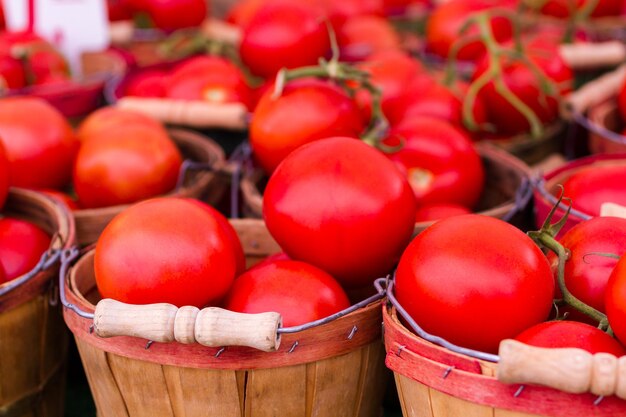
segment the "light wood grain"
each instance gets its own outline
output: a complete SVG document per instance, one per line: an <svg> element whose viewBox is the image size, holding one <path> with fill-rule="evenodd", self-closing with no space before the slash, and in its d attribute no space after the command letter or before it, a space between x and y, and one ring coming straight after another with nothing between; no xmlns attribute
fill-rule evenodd
<svg viewBox="0 0 626 417"><path fill-rule="evenodd" d="M408 378L399 373L394 373L394 377L403 414L404 417L435 417L432 412L429 389L426 385L419 383Z"/></svg>

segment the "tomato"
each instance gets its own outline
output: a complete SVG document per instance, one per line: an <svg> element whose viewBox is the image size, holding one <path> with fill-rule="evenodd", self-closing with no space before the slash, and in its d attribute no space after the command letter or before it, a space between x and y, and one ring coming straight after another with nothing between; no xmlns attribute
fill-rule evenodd
<svg viewBox="0 0 626 417"><path fill-rule="evenodd" d="M0 264L0 285L1 285L6 282L8 282L8 280L5 272L3 267L1 263Z"/></svg>
<svg viewBox="0 0 626 417"><path fill-rule="evenodd" d="M291 260L287 254L283 252L279 252L268 256L261 260L256 263L249 268L250 269L257 267L267 265L265 264L273 263L276 261Z"/></svg>
<svg viewBox="0 0 626 417"><path fill-rule="evenodd" d="M241 242L237 233L226 217L217 210L204 202L193 199L188 199L188 200L204 209L219 222L221 226L226 233L232 246L232 250L236 260L236 277L242 274L246 269L246 263L245 254Z"/></svg>
<svg viewBox="0 0 626 417"><path fill-rule="evenodd" d="M521 61L504 58L500 60L502 67L504 83L518 99L534 112L542 124L547 124L556 120L559 115L559 102L562 96L572 90L573 74L554 46L540 45L541 39L532 41L526 45L525 52L526 56L543 74L551 84L554 90L552 94L542 94L538 76L528 65ZM489 123L495 127L497 133L508 136L529 132L530 124L525 116L520 112L498 92L492 80L485 87L481 89L478 96L486 108ZM485 59L477 68L473 76L473 81L482 76L488 69L488 63Z"/></svg>
<svg viewBox="0 0 626 417"><path fill-rule="evenodd" d="M599 311L604 312L606 287L610 275L618 260L600 254L614 254L620 256L626 252L626 219L614 217L595 217L577 224L559 239L560 243L571 252L565 265L564 275L566 287L575 297ZM555 255L551 253L549 257L555 266L557 261Z"/></svg>
<svg viewBox="0 0 626 417"><path fill-rule="evenodd" d="M107 0L107 6L108 18L110 22L119 21L132 20L132 9L130 5L127 0Z"/></svg>
<svg viewBox="0 0 626 417"><path fill-rule="evenodd" d="M2 88L17 89L24 87L26 84L26 76L24 70L20 61L12 56L0 53L0 73Z"/></svg>
<svg viewBox="0 0 626 417"><path fill-rule="evenodd" d="M622 180L626 174L626 165L593 165L595 166L586 167L576 171L563 182L564 195L572 199L572 208L583 212L591 216L599 216L602 204L606 202L610 202L622 205L626 205L626 188Z"/></svg>
<svg viewBox="0 0 626 417"><path fill-rule="evenodd" d="M613 330L616 337L623 343L626 341L626 303L623 301L626 300L626 257L621 256L610 276L606 288L605 301L606 313L610 325Z"/></svg>
<svg viewBox="0 0 626 417"><path fill-rule="evenodd" d="M190 305L201 308L220 299L226 294L234 279L236 268L236 261L231 242L221 223L206 210L198 205L187 200L174 198L156 198L133 205L115 217L105 228L96 244L94 264L96 283L102 296L133 304L144 304L164 302L179 306Z"/></svg>
<svg viewBox="0 0 626 417"><path fill-rule="evenodd" d="M303 262L284 260L271 262L253 268L242 275L235 281L227 297L224 307L228 310L245 313L277 312L281 314L284 327L296 326L324 318L349 307L350 303L345 292L333 277L320 269Z"/></svg>
<svg viewBox="0 0 626 417"><path fill-rule="evenodd" d="M428 6L430 2L427 0L383 0L384 10L385 8L386 15L391 16L403 15L406 14L407 10L413 7L417 6L424 7Z"/></svg>
<svg viewBox="0 0 626 417"><path fill-rule="evenodd" d="M546 319L551 310L554 291L554 282L548 261L537 245L519 229L499 219L475 214L468 214L440 220L421 233L412 241L404 252L397 268L395 282L396 297L412 318L426 331L461 346L487 352L496 352L501 340L513 337L525 329Z"/></svg>
<svg viewBox="0 0 626 417"><path fill-rule="evenodd" d="M361 134L365 127L362 115L355 103L342 89L330 82L310 79L302 79L288 84L278 98L273 98L273 88L266 91L254 111L250 125L249 138L255 159L267 173L273 172L277 165L293 150L304 144L328 137L338 135L356 137Z"/></svg>
<svg viewBox="0 0 626 417"><path fill-rule="evenodd" d="M37 226L30 222L13 218L6 217L0 219L0 262L4 270L7 281L14 279L30 271L37 265L40 260L42 255L47 251L50 245L51 239L47 233Z"/></svg>
<svg viewBox="0 0 626 417"><path fill-rule="evenodd" d="M129 126L144 125L150 129L158 132L163 138L167 138L167 132L161 123L152 117L139 112L122 109L112 106L101 108L92 113L85 119L81 123L78 128L77 133L78 138L83 142L89 139L96 137L100 140L104 140L104 138L112 136L110 132L116 129L125 128Z"/></svg>
<svg viewBox="0 0 626 417"><path fill-rule="evenodd" d="M422 222L438 220L453 216L465 214L470 214L471 212L468 208L457 204L442 203L440 204L432 204L419 207L416 213L416 222Z"/></svg>
<svg viewBox="0 0 626 417"><path fill-rule="evenodd" d="M618 107L621 115L621 119L622 121L626 121L626 80L625 80L620 89L618 95Z"/></svg>
<svg viewBox="0 0 626 417"><path fill-rule="evenodd" d="M561 18L568 18L579 13L585 8L589 2L596 3L591 13L590 17L596 17L617 16L621 14L624 4L624 0L576 0L575 2L571 0L548 0L542 2L539 12L545 15ZM536 8L535 2L528 0L522 1L527 4L532 8Z"/></svg>
<svg viewBox="0 0 626 417"><path fill-rule="evenodd" d="M73 164L79 146L79 142L69 124L59 111L46 102L40 99L27 97L17 97L0 99L0 140L3 144L10 163L11 185L28 188L61 188L69 183Z"/></svg>
<svg viewBox="0 0 626 417"><path fill-rule="evenodd" d="M479 34L477 26L473 24L463 35L459 32L471 17L499 5L497 1L479 0L452 0L437 7L431 14L426 25L426 46L428 51L442 58L448 58L454 44ZM500 16L495 16L490 18L491 29L496 40L500 42L504 42L512 37L512 25L510 19ZM473 61L481 58L485 53L485 46L481 41L477 40L468 43L459 50L456 58L463 61Z"/></svg>
<svg viewBox="0 0 626 417"><path fill-rule="evenodd" d="M602 352L611 354L620 357L626 355L626 349L616 340L596 327L583 323L572 321L561 321L551 321L538 324L527 329L515 337L515 339L528 345L547 348L578 348L583 349L593 354Z"/></svg>
<svg viewBox="0 0 626 417"><path fill-rule="evenodd" d="M340 49L340 56L343 61L360 61L375 53L384 51L401 49L401 42L400 37L389 21L382 17L365 15L354 17L349 19L337 29L337 39Z"/></svg>
<svg viewBox="0 0 626 417"><path fill-rule="evenodd" d="M277 168L269 179L263 198L263 215L270 233L291 259L305 261L324 270L333 276L345 287L355 288L370 285L374 279L388 273L398 259L412 233L415 219L415 200L407 180L383 154L357 139L334 137L313 142L296 149Z"/></svg>
<svg viewBox="0 0 626 417"><path fill-rule="evenodd" d="M7 197L10 185L10 173L9 169L10 165L4 146L0 140L0 209L3 207Z"/></svg>
<svg viewBox="0 0 626 417"><path fill-rule="evenodd" d="M190 27L197 27L206 19L209 13L208 4L207 0L141 0L138 9L147 13L151 19L155 27L168 32Z"/></svg>
<svg viewBox="0 0 626 417"><path fill-rule="evenodd" d="M174 143L167 137L162 136L160 129L156 131L146 126L138 125L125 127L109 131L110 136L103 140L91 139L82 144L76 160L73 177L74 188L81 207L88 208L104 207L135 202L169 192L175 187L182 162L181 154Z"/></svg>
<svg viewBox="0 0 626 417"><path fill-rule="evenodd" d="M57 200L61 202L66 205L68 209L73 210L78 210L79 208L77 201L67 193L61 191L49 189L42 189L37 191L39 191L47 196Z"/></svg>
<svg viewBox="0 0 626 417"><path fill-rule="evenodd" d="M239 68L225 58L214 56L199 56L186 61L175 68L165 82L165 95L170 98L186 100L200 100L218 104L227 103L242 103L249 107L252 103L252 92Z"/></svg>
<svg viewBox="0 0 626 417"><path fill-rule="evenodd" d="M414 192L418 206L437 204L456 204L471 208L476 204L484 188L485 174L481 159L467 135L447 122L438 119L426 117L417 117L391 129L385 143L391 145L402 143L399 150L389 153L388 157L394 162L407 178Z"/></svg>
<svg viewBox="0 0 626 417"><path fill-rule="evenodd" d="M244 30L239 51L242 61L253 73L262 77L273 77L282 67L293 68L316 64L320 58L326 56L330 49L330 41L325 24L316 9L306 4L282 1L263 4Z"/></svg>
<svg viewBox="0 0 626 417"><path fill-rule="evenodd" d="M140 73L135 75L129 80L124 89L124 96L151 97L165 97L166 93L165 81L167 77L167 72L162 70L145 70Z"/></svg>

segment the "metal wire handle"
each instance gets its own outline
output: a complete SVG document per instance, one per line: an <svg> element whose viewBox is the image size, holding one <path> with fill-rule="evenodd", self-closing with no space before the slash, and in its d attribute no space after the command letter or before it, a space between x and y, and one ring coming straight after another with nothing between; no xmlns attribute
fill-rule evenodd
<svg viewBox="0 0 626 417"><path fill-rule="evenodd" d="M216 171L214 165L214 161L206 162L199 162L187 159L183 161L180 167L177 182L175 187L175 191L179 192L183 187L189 171L208 171L212 172Z"/></svg>
<svg viewBox="0 0 626 417"><path fill-rule="evenodd" d="M78 307L68 301L65 292L66 287L65 284L65 279L69 267L72 261L76 259L80 253L79 249L76 246L68 249L63 250L60 255L61 259L61 264L59 270L59 290L61 303L66 308L74 312L81 317L93 320L94 314L82 310Z"/></svg>
<svg viewBox="0 0 626 417"><path fill-rule="evenodd" d="M522 181L515 194L514 205L511 210L506 213L501 219L506 222L509 222L516 214L520 212L528 205L533 194L533 186L532 181L525 177L522 180Z"/></svg>
<svg viewBox="0 0 626 417"><path fill-rule="evenodd" d="M626 145L626 136L619 134L593 122L586 117L582 113L576 112L572 112L572 117L575 122L579 124L586 129L595 133L613 142Z"/></svg>
<svg viewBox="0 0 626 417"><path fill-rule="evenodd" d="M231 179L230 202L230 217L235 219L239 218L239 199L241 176L245 164L250 161L252 153L251 147L247 141L244 141L234 150L229 159L229 163L231 163L234 168L232 172Z"/></svg>

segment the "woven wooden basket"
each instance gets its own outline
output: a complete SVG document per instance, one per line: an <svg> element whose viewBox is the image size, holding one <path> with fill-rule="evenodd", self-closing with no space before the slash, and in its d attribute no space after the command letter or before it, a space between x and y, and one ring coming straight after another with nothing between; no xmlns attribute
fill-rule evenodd
<svg viewBox="0 0 626 417"><path fill-rule="evenodd" d="M89 331L93 320L80 317L73 311L65 309L64 317L75 338L100 417L171 417L175 416L246 417L280 416L285 417L331 417L346 416L379 417L386 380L381 335L380 302L374 302L347 315L316 327L281 336L282 340L276 352L266 352L246 347L207 347L199 344L153 343L148 350L145 339L123 336L103 339ZM68 301L85 311L92 312L99 298L93 276L93 252L79 258L66 277ZM250 262L280 250L260 220L232 220Z"/></svg>
<svg viewBox="0 0 626 417"><path fill-rule="evenodd" d="M36 416L63 417L65 396L66 359L68 336L58 305L53 302L59 298L55 295L58 266L56 264L34 274L30 273L0 285L0 415L4 417L31 417ZM42 228L53 236L50 254L74 244L74 224L67 208L39 193L13 188L10 192L2 214L31 222Z"/></svg>
<svg viewBox="0 0 626 417"><path fill-rule="evenodd" d="M522 216L508 218L518 211L523 211L528 201L516 201L520 188L529 186L530 169L523 161L495 146L488 143L478 143L477 149L482 159L486 174L486 182L484 190L476 207L475 211L481 214L493 217L510 220L519 223L523 223ZM263 181L263 173L258 169L245 174L241 181L240 186L243 199L243 215L254 218L262 218L263 199L258 185ZM415 233L419 233L434 222L420 222L415 224Z"/></svg>
<svg viewBox="0 0 626 417"><path fill-rule="evenodd" d="M180 189L173 191L167 195L203 199L209 202L217 202L226 191L228 184L217 171L221 169L225 162L225 153L219 145L207 137L191 131L179 129L169 129L170 136L181 152L184 158L195 162L206 163L213 167L213 171L193 171L188 174L185 183ZM102 208L73 210L76 226L78 245L87 245L96 241L105 227L112 219L130 205L120 205Z"/></svg>

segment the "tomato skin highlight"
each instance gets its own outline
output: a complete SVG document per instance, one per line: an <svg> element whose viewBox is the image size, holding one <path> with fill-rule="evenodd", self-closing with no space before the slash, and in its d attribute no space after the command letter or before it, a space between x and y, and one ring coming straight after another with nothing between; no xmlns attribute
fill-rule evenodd
<svg viewBox="0 0 626 417"><path fill-rule="evenodd" d="M37 226L29 222L13 218L4 217L0 221L0 262L5 275L5 280L9 281L18 277L32 270L40 260L43 253L47 251L50 245L51 238L47 233Z"/></svg>
<svg viewBox="0 0 626 417"><path fill-rule="evenodd" d="M236 280L228 295L224 307L229 310L246 313L257 313L275 311L282 315L284 327L296 326L314 321L326 317L349 307L350 303L346 294L337 281L331 276L320 269L303 262L286 260L268 262L250 269Z"/></svg>
<svg viewBox="0 0 626 417"><path fill-rule="evenodd" d="M290 154L278 167L269 180L264 194L263 215L269 231L290 258L307 262L324 270L334 276L345 288L356 288L370 285L374 279L387 274L399 258L413 231L416 207L413 193L406 179L382 153L356 139L336 137L320 140L301 147Z"/></svg>
<svg viewBox="0 0 626 417"><path fill-rule="evenodd" d="M220 300L227 292L235 277L236 261L231 242L219 221L198 205L178 198L155 198L132 206L114 218L105 229L96 243L94 264L96 283L102 296L133 304L144 304L166 302L178 306L191 305L200 308Z"/></svg>
<svg viewBox="0 0 626 417"><path fill-rule="evenodd" d="M403 254L396 271L395 292L398 300L412 318L426 331L460 346L487 352L496 352L500 341L515 336L525 329L546 319L551 310L554 291L554 280L546 257L530 238L513 226L495 218L474 214L446 218L435 223L417 236L409 245Z"/></svg>

